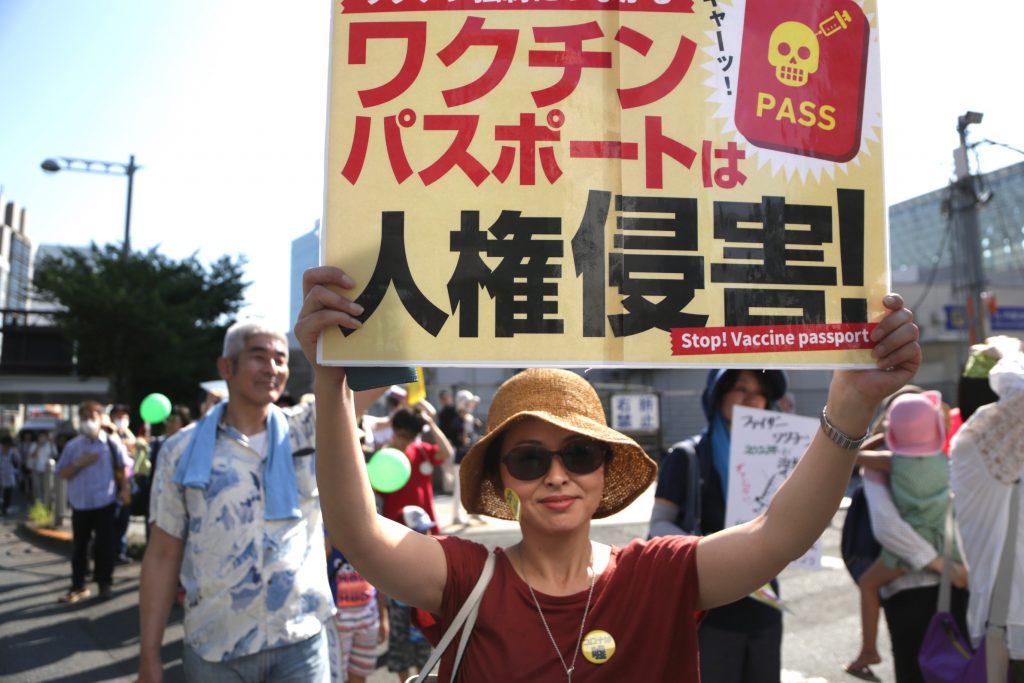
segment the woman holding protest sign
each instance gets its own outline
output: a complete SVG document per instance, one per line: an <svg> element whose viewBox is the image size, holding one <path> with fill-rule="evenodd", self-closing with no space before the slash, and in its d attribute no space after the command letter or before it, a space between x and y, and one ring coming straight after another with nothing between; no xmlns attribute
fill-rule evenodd
<svg viewBox="0 0 1024 683"><path fill-rule="evenodd" d="M887 313L872 332L878 369L835 372L819 432L763 516L706 537L669 536L613 548L590 540L591 520L621 511L654 481L657 466L632 439L608 427L597 393L580 375L561 370L535 369L516 374L497 391L489 412L487 434L468 452L462 464L462 498L469 512L519 520L523 540L509 548L495 550L494 573L479 605L479 613L458 672L459 680L547 681L698 680L696 626L703 611L733 601L757 589L808 548L828 524L841 499L852 469L859 438L866 430L881 399L907 382L921 363L917 329L898 295L883 300ZM437 615L439 631L451 623L476 582L488 555L486 547L461 539L422 536L377 515L358 441L353 403L344 368L316 366L316 341L323 330L336 325L358 329L360 308L341 293L355 286L351 278L335 267L310 268L304 275L305 302L294 331L316 372L318 480L328 532L357 569L383 592ZM449 650L441 662L440 680L451 680L455 651Z"/></svg>

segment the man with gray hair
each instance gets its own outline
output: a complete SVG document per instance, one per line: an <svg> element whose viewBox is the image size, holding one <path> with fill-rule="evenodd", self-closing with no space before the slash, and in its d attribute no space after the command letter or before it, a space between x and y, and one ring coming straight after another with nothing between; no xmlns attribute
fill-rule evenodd
<svg viewBox="0 0 1024 683"><path fill-rule="evenodd" d="M289 376L287 340L283 334L252 321L230 326L216 367L228 386L228 400L215 405L202 419L177 433L164 444L153 478L150 508L151 537L143 561L140 591L140 681L162 681L161 643L179 577L186 591L184 668L189 681L221 680L226 673L240 681L326 681L330 677L325 626L334 611L323 559L324 536L313 458L315 410L312 402L284 410L275 406Z"/></svg>

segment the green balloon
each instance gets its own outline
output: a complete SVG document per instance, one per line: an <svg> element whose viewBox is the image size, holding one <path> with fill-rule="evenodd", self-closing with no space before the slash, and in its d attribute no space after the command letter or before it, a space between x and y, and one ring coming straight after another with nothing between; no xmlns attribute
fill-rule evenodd
<svg viewBox="0 0 1024 683"><path fill-rule="evenodd" d="M408 482L411 475L411 465L407 456L398 449L388 447L381 449L372 455L367 464L367 468L371 485L373 489L380 493L392 493L404 487Z"/></svg>
<svg viewBox="0 0 1024 683"><path fill-rule="evenodd" d="M160 393L151 393L142 400L139 411L142 419L147 423L153 424L163 422L170 414L172 409L172 405L168 397Z"/></svg>

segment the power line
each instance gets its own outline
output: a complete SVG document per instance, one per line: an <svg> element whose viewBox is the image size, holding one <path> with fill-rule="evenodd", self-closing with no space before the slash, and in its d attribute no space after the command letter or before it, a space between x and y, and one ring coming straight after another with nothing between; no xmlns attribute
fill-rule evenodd
<svg viewBox="0 0 1024 683"><path fill-rule="evenodd" d="M1018 148L1008 144L987 139L982 139L977 142L972 147L976 146L980 144L987 144L1006 148L1021 154L1024 155L1024 151Z"/></svg>
<svg viewBox="0 0 1024 683"><path fill-rule="evenodd" d="M946 228L943 233L939 248L933 258L933 265L927 281L926 287L915 303L910 310L918 310L927 297L934 283L941 262L941 258L946 246L947 240L952 232L953 220L952 213L948 213L946 221Z"/></svg>

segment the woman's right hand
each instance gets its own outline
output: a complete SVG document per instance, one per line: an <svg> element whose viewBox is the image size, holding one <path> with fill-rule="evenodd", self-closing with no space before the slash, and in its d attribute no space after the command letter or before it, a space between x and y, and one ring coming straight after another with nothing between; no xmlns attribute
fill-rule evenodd
<svg viewBox="0 0 1024 683"><path fill-rule="evenodd" d="M966 590L968 588L969 578L968 570L966 566L958 562L955 562L952 568L951 575L951 582L955 587Z"/></svg>
<svg viewBox="0 0 1024 683"><path fill-rule="evenodd" d="M81 455L74 463L81 469L95 463L99 460L99 453L94 451Z"/></svg>
<svg viewBox="0 0 1024 683"><path fill-rule="evenodd" d="M363 312L362 307L337 291L355 288L355 282L342 270L333 266L321 266L307 269L303 275L303 285L304 301L293 331L302 348L304 354L319 378L329 375L339 383L346 377L344 368L318 366L317 361L317 345L319 337L326 329L337 326L358 330L362 323L355 317Z"/></svg>

